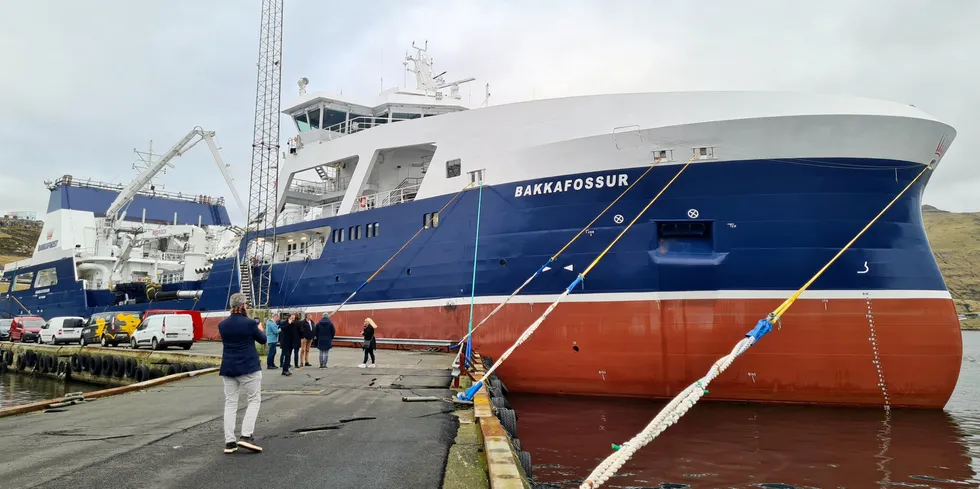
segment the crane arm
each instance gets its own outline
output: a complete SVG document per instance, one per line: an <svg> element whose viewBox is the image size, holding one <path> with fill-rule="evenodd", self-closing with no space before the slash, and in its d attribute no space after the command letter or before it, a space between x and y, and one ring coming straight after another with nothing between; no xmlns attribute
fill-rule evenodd
<svg viewBox="0 0 980 489"><path fill-rule="evenodd" d="M247 212L234 185L234 180L229 171L220 154L213 138L215 134L212 130L206 132L202 132L202 136L206 142L210 150L217 165L230 189L243 217L247 217Z"/></svg>
<svg viewBox="0 0 980 489"><path fill-rule="evenodd" d="M181 155L199 142L194 140L196 136L201 136L203 132L199 126L191 131L158 160L154 162L122 190L106 212L106 226L111 229L120 218L119 214L132 200L144 186L148 183L174 158Z"/></svg>

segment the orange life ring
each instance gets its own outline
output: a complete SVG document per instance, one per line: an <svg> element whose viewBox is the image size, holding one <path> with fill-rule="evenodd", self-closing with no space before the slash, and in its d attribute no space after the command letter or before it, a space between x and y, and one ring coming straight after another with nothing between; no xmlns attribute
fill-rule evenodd
<svg viewBox="0 0 980 489"><path fill-rule="evenodd" d="M367 200L368 200L366 196L361 196L359 200L359 204L361 208L366 208L367 206Z"/></svg>

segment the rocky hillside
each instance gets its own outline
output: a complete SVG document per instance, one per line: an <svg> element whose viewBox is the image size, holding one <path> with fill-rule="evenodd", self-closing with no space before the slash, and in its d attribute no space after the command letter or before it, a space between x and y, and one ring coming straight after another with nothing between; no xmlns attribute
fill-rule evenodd
<svg viewBox="0 0 980 489"><path fill-rule="evenodd" d="M980 213L952 213L929 206L923 206L923 218L932 249L960 313L980 313ZM980 319L964 320L964 327L980 329Z"/></svg>
<svg viewBox="0 0 980 489"><path fill-rule="evenodd" d="M37 241L43 225L41 221L22 221L0 218L0 265L30 256Z"/></svg>

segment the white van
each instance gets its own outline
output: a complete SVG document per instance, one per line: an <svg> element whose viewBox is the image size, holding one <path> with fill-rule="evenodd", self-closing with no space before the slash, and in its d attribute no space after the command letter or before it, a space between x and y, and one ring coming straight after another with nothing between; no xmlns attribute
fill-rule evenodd
<svg viewBox="0 0 980 489"><path fill-rule="evenodd" d="M187 314L158 314L147 317L136 329L131 336L131 347L136 350L141 346L149 346L154 350L167 348L169 346L181 346L186 350L190 349L194 341L193 328L193 318Z"/></svg>
<svg viewBox="0 0 980 489"><path fill-rule="evenodd" d="M40 334L40 342L55 345L62 343L74 343L80 341L85 319L81 317L55 317L48 321L41 327Z"/></svg>

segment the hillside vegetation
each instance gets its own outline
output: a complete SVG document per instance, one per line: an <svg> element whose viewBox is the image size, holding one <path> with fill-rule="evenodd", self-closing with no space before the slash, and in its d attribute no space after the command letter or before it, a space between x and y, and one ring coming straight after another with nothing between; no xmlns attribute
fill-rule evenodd
<svg viewBox="0 0 980 489"><path fill-rule="evenodd" d="M923 218L930 243L958 311L962 313L980 313L980 213L951 213L928 205L923 207ZM0 265L30 256L41 231L41 223L30 224L0 218ZM969 319L962 322L965 328L980 329L980 319ZM6 292L6 284L0 284L0 293Z"/></svg>
<svg viewBox="0 0 980 489"><path fill-rule="evenodd" d="M962 313L980 313L980 213L953 213L940 210L930 206L923 206L923 217L930 244L958 310ZM965 328L980 329L980 319L969 319L962 322Z"/></svg>

